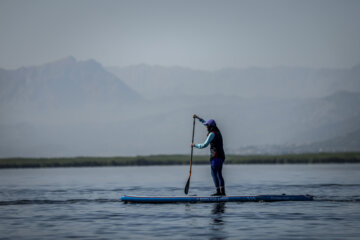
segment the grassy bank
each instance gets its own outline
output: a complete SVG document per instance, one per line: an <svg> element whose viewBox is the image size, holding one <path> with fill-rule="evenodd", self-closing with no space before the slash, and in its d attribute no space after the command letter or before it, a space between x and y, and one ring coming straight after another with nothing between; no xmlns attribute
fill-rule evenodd
<svg viewBox="0 0 360 240"><path fill-rule="evenodd" d="M85 157L63 158L6 158L0 159L0 168L30 168L53 167L74 167L97 166L136 166L159 165L178 165L189 164L190 157L187 155L151 155L149 156L123 157ZM227 155L226 164L282 164L305 163L309 164L314 163L360 163L360 153L323 153L319 154L302 154L280 155ZM193 163L196 164L209 164L209 156L194 156Z"/></svg>

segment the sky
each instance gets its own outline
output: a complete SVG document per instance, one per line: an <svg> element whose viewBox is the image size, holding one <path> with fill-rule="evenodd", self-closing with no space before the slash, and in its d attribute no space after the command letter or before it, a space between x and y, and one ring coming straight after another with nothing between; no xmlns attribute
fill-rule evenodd
<svg viewBox="0 0 360 240"><path fill-rule="evenodd" d="M247 1L211 0L131 0L125 1L95 0L0 0L0 68L10 69L41 64L63 58L71 55L80 60L94 59L105 66L124 66L144 63L153 65L180 66L206 70L215 70L227 68L294 66L321 68L349 68L360 63L360 1L338 0L306 0L302 1L262 0Z"/></svg>

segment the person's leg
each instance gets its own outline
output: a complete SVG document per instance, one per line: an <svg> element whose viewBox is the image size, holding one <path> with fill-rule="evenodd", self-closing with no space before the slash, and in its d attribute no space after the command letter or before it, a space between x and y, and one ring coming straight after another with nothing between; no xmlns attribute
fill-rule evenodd
<svg viewBox="0 0 360 240"><path fill-rule="evenodd" d="M217 177L220 188L221 195L226 195L225 190L225 183L222 175L223 159L219 164L217 168Z"/></svg>
<svg viewBox="0 0 360 240"><path fill-rule="evenodd" d="M220 187L220 184L218 180L218 174L216 166L213 166L212 164L211 169L211 173L215 187L218 188Z"/></svg>
<svg viewBox="0 0 360 240"><path fill-rule="evenodd" d="M212 194L212 196L220 195L221 194L220 187L217 175L218 175L217 168L213 161L211 163L211 173L215 187L216 187L216 193Z"/></svg>
<svg viewBox="0 0 360 240"><path fill-rule="evenodd" d="M218 182L220 187L224 187L225 184L224 181L222 173L222 170L223 164L220 164L217 168L217 176Z"/></svg>

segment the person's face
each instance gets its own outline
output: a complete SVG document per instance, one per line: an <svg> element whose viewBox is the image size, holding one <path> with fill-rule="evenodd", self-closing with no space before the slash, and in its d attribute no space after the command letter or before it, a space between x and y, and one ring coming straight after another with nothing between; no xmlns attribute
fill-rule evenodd
<svg viewBox="0 0 360 240"><path fill-rule="evenodd" d="M206 127L209 132L209 128L210 128L207 124L206 126Z"/></svg>

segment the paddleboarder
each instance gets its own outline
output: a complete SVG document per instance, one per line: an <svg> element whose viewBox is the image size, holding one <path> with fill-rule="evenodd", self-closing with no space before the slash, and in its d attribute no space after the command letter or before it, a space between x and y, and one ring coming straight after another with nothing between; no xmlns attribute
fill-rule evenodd
<svg viewBox="0 0 360 240"><path fill-rule="evenodd" d="M200 149L205 148L210 144L210 155L211 169L211 173L216 189L216 193L212 194L212 196L226 196L225 189L225 185L224 180L222 174L222 170L223 164L225 160L225 154L223 148L223 141L221 133L219 129L217 128L216 123L212 118L206 121L195 114L194 113L193 117L199 120L202 124L206 126L208 131L207 138L203 144L197 144L191 143L191 147L194 147Z"/></svg>

